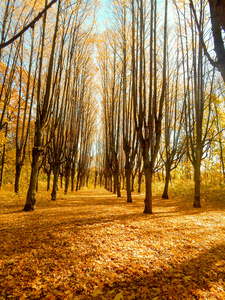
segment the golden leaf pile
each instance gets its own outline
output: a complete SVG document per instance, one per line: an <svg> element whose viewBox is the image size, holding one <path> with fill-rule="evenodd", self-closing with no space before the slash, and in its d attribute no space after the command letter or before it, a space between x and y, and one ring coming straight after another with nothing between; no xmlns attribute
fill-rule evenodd
<svg viewBox="0 0 225 300"><path fill-rule="evenodd" d="M8 200L0 198L0 234L1 238L0 257L0 300L9 299L43 299L47 300L66 299L107 299L120 300L143 299L225 299L225 220L224 207L209 206L205 205L202 209L192 209L192 200L184 202L180 199L163 200L154 198L154 215L143 215L143 195L134 195L134 200L132 204L126 204L125 193L121 199L102 189L93 190L85 190L66 196L60 193L59 198L56 202L49 202L49 196L45 192L40 193L36 210L30 213L21 212L24 204L23 199L16 197Z"/></svg>

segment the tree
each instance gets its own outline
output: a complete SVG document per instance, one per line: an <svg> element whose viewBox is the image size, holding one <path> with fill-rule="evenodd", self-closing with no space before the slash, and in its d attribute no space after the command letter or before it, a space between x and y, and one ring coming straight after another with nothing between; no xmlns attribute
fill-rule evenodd
<svg viewBox="0 0 225 300"><path fill-rule="evenodd" d="M30 58L28 71L27 72L24 66L23 55L23 49L24 45L21 42L21 64L19 74L19 88L18 105L17 114L16 137L16 163L15 184L14 189L17 194L19 190L19 183L21 171L24 164L25 157L28 138L30 129L30 125L32 116L32 111L34 98L35 88L35 78L32 78L32 69L34 50L34 30L32 30L31 44L30 51ZM36 71L35 74L36 77Z"/></svg>
<svg viewBox="0 0 225 300"><path fill-rule="evenodd" d="M167 199L169 198L168 193L169 184L171 171L175 169L178 165L182 157L185 152L185 143L183 123L184 121L184 104L183 99L182 86L179 81L182 75L181 70L180 58L181 54L179 50L180 46L179 39L179 33L175 41L176 49L173 49L174 45L172 42L173 37L170 37L170 41L171 49L167 52L171 54L168 57L168 63L167 88L167 92L165 98L165 113L163 133L164 140L161 146L161 155L165 169L166 176L165 177L165 183L162 198ZM182 135L182 141L181 138L181 133Z"/></svg>
<svg viewBox="0 0 225 300"><path fill-rule="evenodd" d="M132 89L133 105L135 125L142 153L145 178L145 189L146 193L145 198L145 206L144 213L151 214L152 212L152 178L154 170L154 166L160 146L163 108L166 92L166 68L167 46L167 0L165 2L164 32L163 53L163 62L161 84L161 93L159 94L158 88L159 84L158 80L157 51L158 53L157 44L158 35L157 28L157 5L156 1L151 1L150 18L149 54L149 77L147 76L146 45L146 15L147 17L146 4L143 0L138 1L138 6L135 5L134 0L131 1L132 18ZM148 95L147 92L147 86L148 88Z"/></svg>
<svg viewBox="0 0 225 300"><path fill-rule="evenodd" d="M38 177L39 169L41 165L44 152L44 130L50 116L51 105L52 103L51 93L51 89L53 70L58 28L59 28L59 21L61 4L61 0L59 0L58 5L55 24L54 33L52 42L51 51L48 63L48 68L46 78L46 83L44 87L42 85L42 76L43 68L42 70L44 55L44 47L45 41L46 25L47 11L45 11L43 21L42 33L40 45L40 58L38 79L37 96L37 106L35 128L35 133L34 144L32 152L32 157L31 174L29 188L27 194L27 198L25 206L23 211L33 211L36 203L36 189ZM44 89L44 96L42 93L42 89ZM47 0L45 2L45 6L47 6Z"/></svg>
<svg viewBox="0 0 225 300"><path fill-rule="evenodd" d="M105 181L107 189L116 193L118 197L121 197L120 186L120 179L119 152L121 145L121 140L120 136L121 130L121 111L122 107L121 94L121 79L120 75L121 67L120 62L117 55L118 49L116 35L116 31L112 30L108 30L108 31L104 33L106 37L106 41L102 42L103 44L103 49L104 53L101 59L100 63L100 67L102 79L102 83L103 97L102 101L103 111L103 119L105 134L105 160L106 164L105 169L106 181ZM113 43L109 42L113 40Z"/></svg>
<svg viewBox="0 0 225 300"><path fill-rule="evenodd" d="M125 169L126 183L127 201L128 203L132 202L131 192L133 189L133 179L131 187L131 182L132 170L134 165L134 161L137 153L137 149L138 143L133 116L133 106L131 94L131 83L130 62L127 57L130 57L130 47L129 42L130 44L131 33L129 29L129 24L127 20L127 1L123 0L116 9L118 15L118 11L119 13L117 19L121 29L121 36L122 70L121 75L122 79L122 83L123 115L122 125L123 137L123 148L125 155Z"/></svg>
<svg viewBox="0 0 225 300"><path fill-rule="evenodd" d="M180 32L183 61L183 77L185 101L185 128L187 140L187 155L193 166L194 170L195 194L193 206L196 207L201 207L200 194L201 172L201 160L206 156L209 141L207 140L209 136L210 130L214 121L212 117L212 100L211 93L213 84L214 72L212 72L203 56L203 47L200 35L197 35L198 28L195 28L199 26L202 32L204 25L204 13L205 7L203 2L201 2L199 12L199 24L200 25L195 25L192 14L190 17L190 27L188 32L186 19L187 13L185 6L183 7L184 25L185 36ZM189 32L192 37L191 44L188 44L187 38Z"/></svg>

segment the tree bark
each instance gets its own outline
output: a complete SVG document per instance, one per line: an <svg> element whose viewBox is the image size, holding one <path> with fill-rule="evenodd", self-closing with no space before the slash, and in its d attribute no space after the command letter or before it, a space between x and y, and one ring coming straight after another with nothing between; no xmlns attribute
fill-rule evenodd
<svg viewBox="0 0 225 300"><path fill-rule="evenodd" d="M162 197L164 199L169 199L168 192L169 183L170 177L170 167L168 163L167 162L165 166L166 168L166 176L165 180L164 191Z"/></svg>
<svg viewBox="0 0 225 300"><path fill-rule="evenodd" d="M141 186L142 182L143 170L139 170L138 181L138 193L141 193Z"/></svg>
<svg viewBox="0 0 225 300"><path fill-rule="evenodd" d="M3 179L3 175L5 160L5 143L3 146L3 150L1 159L1 163L0 178L0 188L2 187Z"/></svg>
<svg viewBox="0 0 225 300"><path fill-rule="evenodd" d="M65 185L64 194L67 194L68 189L69 185L70 171L69 165L68 167L66 164L65 171Z"/></svg>
<svg viewBox="0 0 225 300"><path fill-rule="evenodd" d="M42 148L38 147L39 144L38 141L37 141L34 146L32 152L32 159L31 172L29 188L27 194L26 205L25 203L24 211L33 211L35 207L36 201L36 192L37 182L38 178L39 170L41 163L43 152ZM41 136L41 135L39 132L39 136ZM40 139L41 141L40 137L38 140Z"/></svg>
<svg viewBox="0 0 225 300"><path fill-rule="evenodd" d="M194 172L195 190L195 194L193 206L199 208L201 207L200 196L200 177L201 171L200 173L201 161L201 156L198 149L197 150L196 157L196 161L194 165Z"/></svg>
<svg viewBox="0 0 225 300"><path fill-rule="evenodd" d="M131 181L132 183L131 188L131 192L134 192L134 186L135 176L136 174L131 173Z"/></svg>
<svg viewBox="0 0 225 300"><path fill-rule="evenodd" d="M53 176L54 174L53 180L53 184L51 196L51 200L55 201L56 200L56 196L58 187L58 183L59 171L59 166L57 165L56 164L53 168Z"/></svg>
<svg viewBox="0 0 225 300"><path fill-rule="evenodd" d="M127 203L132 203L131 188L130 180L131 176L131 171L130 166L126 164L125 169L126 181L126 185L127 199Z"/></svg>
<svg viewBox="0 0 225 300"><path fill-rule="evenodd" d="M73 164L71 172L71 192L75 191L74 190L74 186L75 172L75 167Z"/></svg>
<svg viewBox="0 0 225 300"><path fill-rule="evenodd" d="M76 189L77 192L79 189L80 176L80 172L78 169L77 176Z"/></svg>
<svg viewBox="0 0 225 300"><path fill-rule="evenodd" d="M2 152L1 163L0 178L0 188L2 187L3 179L3 174L5 162L5 154L6 146L4 142L3 146L3 150ZM8 131L8 123L6 123L5 126L5 138L7 137Z"/></svg>
<svg viewBox="0 0 225 300"><path fill-rule="evenodd" d="M51 190L50 189L50 184L51 172L51 168L47 173L47 191Z"/></svg>
<svg viewBox="0 0 225 300"><path fill-rule="evenodd" d="M18 193L19 191L19 184L20 176L22 168L22 165L20 164L16 164L16 168L15 181L15 185L14 189L15 193Z"/></svg>
<svg viewBox="0 0 225 300"><path fill-rule="evenodd" d="M150 214L152 214L152 173L150 167L146 166L148 167L144 167L145 181L146 193L144 202L145 206L144 211L143 213Z"/></svg>

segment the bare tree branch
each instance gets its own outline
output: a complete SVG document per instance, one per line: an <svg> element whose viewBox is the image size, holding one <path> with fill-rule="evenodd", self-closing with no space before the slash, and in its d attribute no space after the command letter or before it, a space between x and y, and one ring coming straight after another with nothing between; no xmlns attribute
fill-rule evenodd
<svg viewBox="0 0 225 300"><path fill-rule="evenodd" d="M29 28L33 28L35 24L42 16L53 4L57 2L57 0L52 0L35 18L27 25L18 33L15 35L10 39L8 41L1 44L0 45L0 49L2 49L6 47L12 43L24 34Z"/></svg>
<svg viewBox="0 0 225 300"><path fill-rule="evenodd" d="M225 83L225 69L224 64L225 54L225 50L221 32L223 27L221 21L220 24L216 13L215 8L212 3L213 1L208 0L210 7L212 30L214 41L214 45L215 51L217 55L217 61L213 60L208 52L206 45L203 38L203 33L200 27L200 25L198 21L196 11L194 7L193 2L194 1L190 0L190 6L191 10L193 13L196 25L197 26L204 53L208 59L212 66L216 67L220 72L223 78L223 79Z"/></svg>

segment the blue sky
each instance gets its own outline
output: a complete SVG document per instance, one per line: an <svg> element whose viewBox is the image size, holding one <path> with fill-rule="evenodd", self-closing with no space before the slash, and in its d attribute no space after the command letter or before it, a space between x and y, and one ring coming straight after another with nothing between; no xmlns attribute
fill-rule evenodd
<svg viewBox="0 0 225 300"><path fill-rule="evenodd" d="M99 24L99 30L104 31L104 29L107 27L103 24L105 24L106 20L108 17L109 6L110 0L100 0L101 4L100 3L100 8L97 14L97 21ZM157 1L158 5L158 8L160 8L160 5L163 5L164 0L159 0Z"/></svg>
<svg viewBox="0 0 225 300"><path fill-rule="evenodd" d="M99 28L102 32L105 28L105 26L104 25L106 21L107 17L107 8L109 1L107 0L101 0L100 10L98 11L97 16L97 22L98 22L100 26Z"/></svg>

